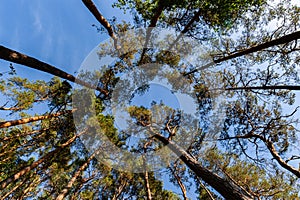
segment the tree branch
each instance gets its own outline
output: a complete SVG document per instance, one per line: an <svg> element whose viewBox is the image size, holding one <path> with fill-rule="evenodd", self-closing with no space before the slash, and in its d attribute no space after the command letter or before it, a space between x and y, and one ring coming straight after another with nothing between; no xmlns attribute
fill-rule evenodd
<svg viewBox="0 0 300 200"><path fill-rule="evenodd" d="M104 90L97 86L94 86L89 83L82 80L78 79L72 75L51 65L34 58L18 52L5 47L1 45L0 46L0 59L23 65L28 67L42 71L72 82L86 87L91 89L95 89L100 92L104 94L106 96L108 96L108 91Z"/></svg>
<svg viewBox="0 0 300 200"><path fill-rule="evenodd" d="M118 39L114 32L113 28L112 27L109 22L105 19L101 13L100 13L95 5L92 0L82 0L82 1L84 4L94 16L98 21L108 32L109 36L113 39L114 43L114 46L117 51L121 48L118 45Z"/></svg>
<svg viewBox="0 0 300 200"><path fill-rule="evenodd" d="M206 69L207 68L215 64L235 58L262 50L273 46L283 44L296 40L300 39L300 31L298 31L281 37L277 39L272 40L256 46L248 48L224 57L219 59L214 60L214 61L204 66L202 66L184 74L184 76L187 76L200 70Z"/></svg>

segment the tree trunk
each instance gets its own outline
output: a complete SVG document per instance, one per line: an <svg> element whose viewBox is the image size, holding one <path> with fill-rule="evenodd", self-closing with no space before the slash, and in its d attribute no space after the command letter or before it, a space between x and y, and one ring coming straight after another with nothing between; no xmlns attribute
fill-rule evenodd
<svg viewBox="0 0 300 200"><path fill-rule="evenodd" d="M233 90L276 90L280 89L293 90L300 90L300 86L286 85L275 85L273 86L247 86L243 87L227 88L223 89L226 90L230 90L228 91ZM220 89L222 90L221 87Z"/></svg>
<svg viewBox="0 0 300 200"><path fill-rule="evenodd" d="M169 48L169 50L173 50L172 49L179 40L184 34L188 32L189 29L195 21L197 21L202 13L202 11L200 8L197 12L189 22L184 28L174 41L172 43Z"/></svg>
<svg viewBox="0 0 300 200"><path fill-rule="evenodd" d="M76 171L71 179L68 183L67 185L60 193L57 197L56 200L60 200L64 199L64 197L68 194L74 183L79 176L82 172L88 165L93 158L100 152L100 150L96 150L98 151L95 151L81 167Z"/></svg>
<svg viewBox="0 0 300 200"><path fill-rule="evenodd" d="M72 75L66 72L46 63L34 58L18 52L5 47L1 45L0 46L0 58L4 60L19 64L35 69L54 75L72 82L84 86L88 88L95 89L101 92L107 96L108 95L107 91L100 88L82 80L78 79Z"/></svg>
<svg viewBox="0 0 300 200"><path fill-rule="evenodd" d="M144 174L145 186L146 188L147 200L151 200L152 198L150 187L149 180L149 175L147 169Z"/></svg>
<svg viewBox="0 0 300 200"><path fill-rule="evenodd" d="M141 57L139 63L141 63L142 62L146 52L148 48L148 44L151 36L151 33L154 27L156 27L157 21L158 21L160 16L162 13L164 8L160 0L158 3L158 7L156 8L156 12L154 14L146 31L145 43L144 44L143 50L141 54Z"/></svg>
<svg viewBox="0 0 300 200"><path fill-rule="evenodd" d="M211 186L226 199L243 200L247 200L254 199L250 194L241 187L221 177L205 168L196 160L192 157L184 150L180 147L178 146L172 141L167 140L166 138L159 134L155 134L154 137L156 138L164 144L168 146L174 153L178 155L183 162L196 174L196 176L200 178L204 181Z"/></svg>
<svg viewBox="0 0 300 200"><path fill-rule="evenodd" d="M171 166L169 167L171 172L175 178L182 192L182 193L184 200L188 200L187 196L186 192L187 194L185 186L181 180L181 179L176 172L174 168L174 171Z"/></svg>
<svg viewBox="0 0 300 200"><path fill-rule="evenodd" d="M272 40L256 46L248 48L249 49L241 50L240 52L234 53L232 54L219 59L217 59L210 63L206 65L199 68L197 68L189 72L184 74L184 76L197 72L197 71L205 69L214 64L220 63L228 60L246 55L252 53L274 46L291 42L292 41L300 39L300 31L298 31L281 37L277 39Z"/></svg>
<svg viewBox="0 0 300 200"><path fill-rule="evenodd" d="M37 167L39 165L44 162L44 161L49 160L56 154L62 150L64 148L74 142L77 137L86 132L85 130L77 135L75 135L71 138L65 143L63 144L58 148L48 153L44 156L31 164L31 165L24 168L18 172L12 175L4 180L0 182L0 189L2 190L7 187L10 183L15 182L24 175L26 174Z"/></svg>
<svg viewBox="0 0 300 200"><path fill-rule="evenodd" d="M27 118L20 119L16 120L6 121L4 122L0 122L0 128L7 128L13 126L20 125L32 122L48 119L53 117L57 117L62 115L65 114L73 113L76 110L72 109L74 110L69 110L56 113L47 115L31 117Z"/></svg>
<svg viewBox="0 0 300 200"><path fill-rule="evenodd" d="M113 40L114 42L114 46L117 51L119 48L117 44L118 39L114 32L112 27L109 22L105 19L101 13L100 13L95 5L92 0L82 0L82 1L84 4L94 16L103 27L108 31L109 35Z"/></svg>

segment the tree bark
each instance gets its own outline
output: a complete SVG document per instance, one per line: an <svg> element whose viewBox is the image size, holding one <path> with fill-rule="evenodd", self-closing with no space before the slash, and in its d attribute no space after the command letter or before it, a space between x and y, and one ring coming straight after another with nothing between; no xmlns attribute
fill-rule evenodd
<svg viewBox="0 0 300 200"><path fill-rule="evenodd" d="M220 87L220 90L230 90L228 91L233 90L276 90L280 89L293 90L300 90L300 86L288 85L275 85L271 86L249 86L241 87L229 88L221 89Z"/></svg>
<svg viewBox="0 0 300 200"><path fill-rule="evenodd" d="M101 13L100 13L95 5L92 0L82 0L82 1L84 4L94 16L98 21L108 32L109 36L113 39L114 43L114 46L117 51L119 49L118 44L117 45L118 40L117 36L116 36L112 27L109 22L105 19Z"/></svg>
<svg viewBox="0 0 300 200"><path fill-rule="evenodd" d="M66 142L63 144L58 148L48 153L44 156L31 164L31 165L24 168L18 172L12 175L4 180L0 182L0 189L2 190L8 186L11 183L16 181L24 175L26 174L37 167L39 165L44 162L44 161L49 160L56 154L60 152L61 150L67 146L68 146L74 142L77 137L86 132L86 130L76 135L75 135Z"/></svg>
<svg viewBox="0 0 300 200"><path fill-rule="evenodd" d="M149 175L147 169L144 174L145 185L146 187L147 200L151 200L152 198L150 187L149 180Z"/></svg>
<svg viewBox="0 0 300 200"><path fill-rule="evenodd" d="M160 0L158 3L158 6L155 13L154 14L146 31L145 43L144 44L143 50L141 54L141 57L139 63L141 63L142 62L146 52L148 48L148 46L147 48L151 35L151 33L154 27L156 27L157 21L158 23L159 18L162 13L164 8Z"/></svg>
<svg viewBox="0 0 300 200"><path fill-rule="evenodd" d="M39 116L32 117L26 118L15 120L8 121L2 122L0 122L0 128L8 128L8 127L20 125L32 122L43 120L51 118L60 116L66 114L72 113L76 110L72 109L74 110L69 110L56 113L47 115Z"/></svg>
<svg viewBox="0 0 300 200"><path fill-rule="evenodd" d="M98 150L94 152L83 165L79 168L78 169L74 174L72 178L70 180L67 185L60 193L57 197L56 200L60 200L64 199L64 197L68 194L74 183L79 176L82 172L88 165L93 158L101 151L99 150Z"/></svg>
<svg viewBox="0 0 300 200"><path fill-rule="evenodd" d="M159 134L155 134L154 137L170 148L174 153L178 155L183 162L195 173L197 177L201 178L204 181L211 186L226 199L245 200L255 199L253 197L253 196L246 191L241 187L221 177L205 168L196 160L192 157L184 150L180 147L178 146L172 141L167 140L166 138Z"/></svg>
<svg viewBox="0 0 300 200"><path fill-rule="evenodd" d="M173 50L172 49L179 40L189 29L196 20L199 19L200 15L201 15L202 11L200 8L197 12L189 22L184 28L174 41L172 43L169 48L169 50Z"/></svg>
<svg viewBox="0 0 300 200"><path fill-rule="evenodd" d="M231 137L220 139L221 140L237 139L241 138L242 139L257 138L264 142L267 147L269 151L273 157L278 163L281 166L295 175L299 178L300 178L300 171L293 167L287 163L281 158L274 145L270 140L266 139L261 135L255 134L252 132L249 133L245 135Z"/></svg>
<svg viewBox="0 0 300 200"><path fill-rule="evenodd" d="M174 171L170 165L169 167L171 172L175 178L182 192L182 193L184 200L188 200L187 196L186 192L187 194L185 186L181 180L181 179L176 172L174 168Z"/></svg>
<svg viewBox="0 0 300 200"><path fill-rule="evenodd" d="M226 56L222 58L217 59L210 63L206 65L199 68L197 68L189 72L184 74L184 76L186 76L196 72L200 70L206 69L206 68L215 64L235 58L239 57L252 53L263 50L264 49L277 45L288 43L292 41L300 39L300 31L298 31L293 33L292 33L273 40L258 45L253 47L247 48L249 49L242 50L236 53Z"/></svg>
<svg viewBox="0 0 300 200"><path fill-rule="evenodd" d="M100 92L101 92L107 96L108 95L108 91L104 90L99 87L92 85L89 83L82 80L78 79L72 75L51 65L34 58L18 52L5 47L1 45L0 46L0 59L23 65L34 69L42 71L72 82L84 86L88 88L95 89Z"/></svg>

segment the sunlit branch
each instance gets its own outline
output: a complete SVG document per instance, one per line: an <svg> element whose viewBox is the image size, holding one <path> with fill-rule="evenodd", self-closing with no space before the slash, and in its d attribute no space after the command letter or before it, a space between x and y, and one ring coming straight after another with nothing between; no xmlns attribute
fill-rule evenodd
<svg viewBox="0 0 300 200"><path fill-rule="evenodd" d="M274 46L291 42L292 41L300 39L300 31L298 31L281 37L277 39L272 40L244 50L242 50L236 53L226 56L222 58L217 59L210 63L204 66L202 66L184 74L184 76L186 76L194 73L200 70L203 70L215 64L221 63L221 62L236 58L252 53Z"/></svg>
<svg viewBox="0 0 300 200"><path fill-rule="evenodd" d="M8 121L2 122L0 122L0 128L5 128L13 126L20 125L32 122L43 120L55 117L61 116L61 115L73 113L76 110L74 109L72 110L68 110L52 114L39 116L32 117L26 118L15 120Z"/></svg>
<svg viewBox="0 0 300 200"><path fill-rule="evenodd" d="M99 11L95 5L92 0L82 0L82 1L84 4L94 16L103 27L107 30L110 37L112 38L114 42L114 46L117 51L121 48L118 45L118 39L114 32L114 31L111 25L110 24L103 16Z"/></svg>
<svg viewBox="0 0 300 200"><path fill-rule="evenodd" d="M108 95L108 91L107 91L82 80L77 78L74 76L49 64L48 64L37 59L18 52L5 47L1 45L0 46L0 59L1 59L15 63L45 72L61 78L86 87L92 89L94 89L102 93L107 96Z"/></svg>

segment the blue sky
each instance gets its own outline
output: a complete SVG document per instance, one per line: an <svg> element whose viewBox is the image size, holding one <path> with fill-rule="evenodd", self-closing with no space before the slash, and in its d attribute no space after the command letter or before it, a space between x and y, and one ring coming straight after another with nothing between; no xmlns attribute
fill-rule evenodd
<svg viewBox="0 0 300 200"><path fill-rule="evenodd" d="M100 43L108 38L108 34L101 34L97 32L96 28L92 27L92 24L100 25L97 21L80 0L79 1L69 0L2 0L0 6L0 31L1 45L33 57L45 62L72 74L79 69L81 64L91 51ZM111 1L107 0L93 0L100 12L108 19L116 16L118 20L131 18L122 11L111 7ZM40 79L50 80L53 76L18 64L13 64L17 71L17 75L31 80ZM0 59L0 72L8 70L9 63ZM170 183L165 182L165 187L169 189L173 187ZM194 195L190 193L190 196Z"/></svg>
<svg viewBox="0 0 300 200"><path fill-rule="evenodd" d="M92 24L98 24L95 18L88 10L81 1L65 0L2 0L0 6L0 36L2 45L28 55L32 56L66 71L72 74L79 68L84 59L92 49L109 36L98 33ZM94 2L102 14L107 18L115 16L119 19L128 18L121 10L111 8L111 1L105 0L94 0ZM26 67L20 67L16 65L18 75L33 78L41 78L41 74L46 78L50 78L46 74ZM8 62L0 61L1 71Z"/></svg>
<svg viewBox="0 0 300 200"><path fill-rule="evenodd" d="M99 24L94 17L83 4L80 0L77 1L73 0L1 0L0 9L0 33L1 45L28 55L55 66L71 74L78 70L81 64L89 53L101 42L108 38L108 34L99 34L91 24ZM120 20L128 17L120 10L111 8L111 1L107 0L93 0L100 12L108 19L115 16ZM49 80L52 76L42 72L15 64L18 76L25 77L32 79L44 79ZM9 63L0 59L0 72L7 71ZM298 97L296 105L300 105Z"/></svg>

